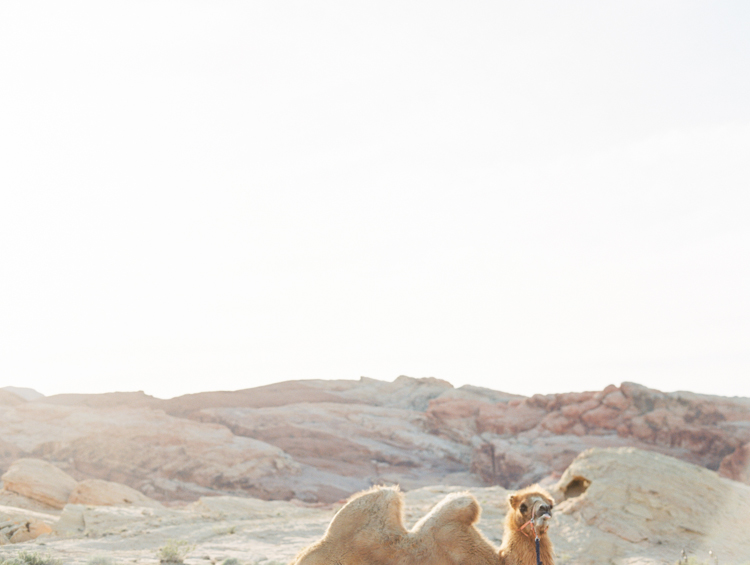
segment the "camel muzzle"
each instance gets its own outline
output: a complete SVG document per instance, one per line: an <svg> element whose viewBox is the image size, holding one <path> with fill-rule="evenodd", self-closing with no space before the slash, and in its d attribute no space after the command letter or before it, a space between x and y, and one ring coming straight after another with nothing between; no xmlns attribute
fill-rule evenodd
<svg viewBox="0 0 750 565"><path fill-rule="evenodd" d="M551 518L551 508L545 504L535 508L533 522L536 529L540 532L544 532L548 529Z"/></svg>

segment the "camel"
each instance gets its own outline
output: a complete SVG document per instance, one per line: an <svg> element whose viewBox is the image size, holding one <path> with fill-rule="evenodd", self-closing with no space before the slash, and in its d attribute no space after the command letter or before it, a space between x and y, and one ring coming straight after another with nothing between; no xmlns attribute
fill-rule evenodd
<svg viewBox="0 0 750 565"><path fill-rule="evenodd" d="M448 495L407 532L403 524L403 499L398 487L376 487L355 496L335 515L322 539L300 553L290 565L499 565L498 550L472 525L478 520L481 510L475 498L467 493L453 493Z"/></svg>
<svg viewBox="0 0 750 565"><path fill-rule="evenodd" d="M504 555L475 526L481 513L480 504L469 492L449 494L408 531L403 524L403 497L398 487L375 487L352 497L335 515L322 538L299 553L289 565L537 565L535 560L518 559L514 552L520 550L525 557L525 546L515 542L512 535ZM523 503L528 507L520 512L522 498L511 499L511 509L506 520L506 528L515 522L515 516L528 514L528 508L542 509L543 504L536 500L552 503L547 494L537 489L536 499L529 493ZM546 538L547 519L538 518L540 535ZM549 560L544 559L544 565L553 565L550 552ZM545 547L551 548L547 540Z"/></svg>
<svg viewBox="0 0 750 565"><path fill-rule="evenodd" d="M503 539L500 550L500 555L503 565L537 565L536 554L535 537L539 536L541 562L545 565L554 565L553 548L547 533L554 503L552 496L536 485L532 485L509 496L508 500L510 507L505 519Z"/></svg>

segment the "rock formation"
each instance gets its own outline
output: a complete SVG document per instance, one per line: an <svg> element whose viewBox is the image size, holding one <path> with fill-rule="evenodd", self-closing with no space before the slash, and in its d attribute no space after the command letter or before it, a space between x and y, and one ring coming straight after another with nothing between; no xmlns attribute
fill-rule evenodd
<svg viewBox="0 0 750 565"><path fill-rule="evenodd" d="M26 401L36 400L44 397L44 395L30 388L7 386L0 388L0 397L4 396L4 393L10 393Z"/></svg>
<svg viewBox="0 0 750 565"><path fill-rule="evenodd" d="M88 479L78 483L72 491L68 499L68 503L73 504L104 506L130 505L142 507L161 507L161 504L138 491L122 484L96 479Z"/></svg>
<svg viewBox="0 0 750 565"><path fill-rule="evenodd" d="M719 471L721 475L750 485L750 443L746 443L736 448L734 452L723 459Z"/></svg>
<svg viewBox="0 0 750 565"><path fill-rule="evenodd" d="M3 489L10 492L39 502L53 508L62 509L67 502L77 483L72 477L57 467L43 460L23 458L14 462L6 473L2 475Z"/></svg>
<svg viewBox="0 0 750 565"><path fill-rule="evenodd" d="M473 444L472 470L489 483L497 483L513 488L541 480L551 474L561 473L578 454L592 447L635 447L671 455L713 470L720 470L733 478L741 478L743 445L750 441L750 399L714 397L689 393L662 393L630 382L619 387L611 386L600 392L592 392L543 395L496 404L439 398L432 402L426 414L431 432Z"/></svg>
<svg viewBox="0 0 750 565"><path fill-rule="evenodd" d="M0 495L0 544L24 542L53 531L52 525L56 522L61 509L69 515L71 508L77 505L100 506L118 506L162 508L160 503L125 485L99 480L86 480L79 482L57 467L44 460L25 458L16 461L2 477L3 486ZM11 511L13 516L3 515L2 510Z"/></svg>
<svg viewBox="0 0 750 565"><path fill-rule="evenodd" d="M723 563L744 563L750 555L747 536L744 530L750 506L750 486L727 479L710 470L685 463L674 458L631 448L593 449L582 453L562 475L552 492L560 501L556 507L555 545L558 551L577 551L580 555L576 562L583 565L624 560L637 546L641 555L655 562L675 563L678 548L691 556L701 556L701 561L709 562L709 550ZM583 535L580 525L592 528L599 533L596 539Z"/></svg>
<svg viewBox="0 0 750 565"><path fill-rule="evenodd" d="M0 399L0 472L22 457L49 460L77 481L96 479L121 483L162 502L193 501L207 495L232 495L331 503L376 484L400 484L406 491L437 483L469 487L497 485L513 490L532 483L553 484L576 457L589 448L632 447L670 455L745 482L749 481L750 399L714 397L689 393L663 393L629 382L600 391L523 397L471 386L456 388L442 380L400 377L391 382L363 378L357 381L293 381L233 392L209 392L160 401L141 392L23 398L6 389Z"/></svg>
<svg viewBox="0 0 750 565"><path fill-rule="evenodd" d="M661 454L629 448L589 449L577 457L556 483L548 489L556 502L548 534L555 548L555 565L598 565L609 563L636 565L675 565L683 551L696 564L746 565L750 554L750 540L745 531L750 503L750 486L719 476L716 472ZM159 548L175 538L195 546L187 563L220 563L229 558L250 565L285 565L303 549L320 540L342 504L310 504L299 501L266 501L249 497L206 496L184 507L144 506L97 506L69 503L61 510L43 512L0 506L0 545L7 543L0 551L3 560L10 560L21 552L49 554L69 565L84 565L103 555L115 563L154 562ZM482 507L481 519L472 525L495 547L502 541L510 491L499 487L473 487L434 485L403 492L405 530L410 530L442 500L465 500L466 490ZM27 538L28 534L36 535L44 530L35 541Z"/></svg>

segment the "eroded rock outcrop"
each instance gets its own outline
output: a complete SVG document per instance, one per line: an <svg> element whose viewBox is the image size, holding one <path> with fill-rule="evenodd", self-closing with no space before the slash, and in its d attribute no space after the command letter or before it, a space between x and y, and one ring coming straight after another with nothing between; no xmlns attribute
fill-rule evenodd
<svg viewBox="0 0 750 565"><path fill-rule="evenodd" d="M735 480L750 484L750 443L745 443L737 448L734 452L723 459L719 471L721 475Z"/></svg>
<svg viewBox="0 0 750 565"><path fill-rule="evenodd" d="M30 499L40 502L53 508L62 509L67 502L70 495L77 485L75 479L57 467L46 461L37 459L23 458L14 462L6 473L2 475L3 489Z"/></svg>
<svg viewBox="0 0 750 565"><path fill-rule="evenodd" d="M255 496L266 499L297 499L309 502L334 502L374 484L399 484L406 490L437 483L471 486L494 485L515 489L540 480L551 485L579 454L591 448L632 447L662 453L711 469L735 480L748 481L748 445L750 441L750 399L713 397L688 393L664 393L628 382L599 391L520 397L477 387L454 387L440 379L399 377L390 383L373 379L293 381L233 392L200 393L163 401L142 393L114 393L103 395L60 395L29 400L15 397L0 406L0 469L8 468L15 459L31 457L50 461L77 480L98 479L124 484L158 501L193 501L202 496L223 495Z"/></svg>
<svg viewBox="0 0 750 565"><path fill-rule="evenodd" d="M69 496L68 503L75 504L105 506L130 505L144 507L161 507L160 503L146 496L140 492L123 484L96 479L88 479L78 483Z"/></svg>
<svg viewBox="0 0 750 565"><path fill-rule="evenodd" d="M294 494L284 483L285 477L299 473L299 464L277 447L251 438L233 435L226 427L212 423L202 423L170 416L158 409L138 408L105 409L33 402L6 409L0 422L2 436L29 454L51 460L77 480L93 478L125 484L153 498L193 500L202 495L220 492L243 492L264 498L290 498Z"/></svg>
<svg viewBox="0 0 750 565"><path fill-rule="evenodd" d="M745 534L750 498L750 486L718 476L715 472L667 456L628 448L588 450L579 456L551 489L558 499L549 532L556 551L555 565L598 565L610 563L637 565L669 565L678 562L683 549L692 562L745 565L750 551L750 538ZM67 504L60 517L0 507L0 532L13 530L14 535L38 519L54 529L43 537L44 549L23 544L2 548L5 560L25 550L41 550L71 565L85 565L92 561L92 551L101 552L116 563L153 563L157 549L178 538L195 547L185 562L221 562L229 558L248 563L289 563L300 550L321 538L342 503L327 505L224 496L204 498L180 508ZM501 542L509 492L501 487L468 488L483 508L477 527L495 546ZM442 484L404 492L404 526L410 528L447 495L468 489Z"/></svg>
<svg viewBox="0 0 750 565"><path fill-rule="evenodd" d="M431 432L447 438L466 441L468 435L474 447L471 469L486 481L514 488L540 480L550 474L561 473L577 454L589 448L630 446L666 454L712 469L739 480L745 480L747 465L743 447L750 439L750 399L714 397L689 393L664 393L631 383L624 383L621 387L609 386L604 391L543 395L491 405L484 402L447 399L443 398L432 401L426 415Z"/></svg>
<svg viewBox="0 0 750 565"><path fill-rule="evenodd" d="M0 506L0 546L4 545L21 543L35 539L41 535L46 534L50 534L53 530L52 526L56 520L56 516L4 506Z"/></svg>
<svg viewBox="0 0 750 565"><path fill-rule="evenodd" d="M580 554L576 562L581 564L623 561L637 552L656 561L672 564L679 549L689 555L709 556L709 550L722 562L737 563L747 559L750 549L744 528L737 526L746 523L750 504L750 487L722 477L715 472L655 453L629 448L613 449L592 449L581 454L564 473L553 490L559 501L555 509L561 517L558 536L567 540L563 543ZM599 533L596 537L583 535L582 523Z"/></svg>

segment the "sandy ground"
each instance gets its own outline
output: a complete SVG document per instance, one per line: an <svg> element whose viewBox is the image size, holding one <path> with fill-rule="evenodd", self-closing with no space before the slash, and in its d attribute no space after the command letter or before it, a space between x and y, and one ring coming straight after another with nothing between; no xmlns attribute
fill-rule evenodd
<svg viewBox="0 0 750 565"><path fill-rule="evenodd" d="M182 509L163 509L124 507L91 507L68 505L56 526L58 533L43 535L32 541L0 547L0 557L5 559L22 551L33 551L59 558L66 564L84 564L96 557L105 557L116 563L159 563L159 549L171 542L183 541L194 547L184 560L187 565L204 565L234 558L248 565L273 565L286 564L303 548L321 537L340 504L316 508L297 503L225 497L205 498ZM501 524L505 509L506 491L499 487L472 490L485 508L479 526L488 538L499 545L502 534ZM405 523L409 527L449 492L465 490L461 487L429 487L406 493ZM48 519L53 522L57 517L49 515Z"/></svg>
<svg viewBox="0 0 750 565"><path fill-rule="evenodd" d="M158 508L67 505L60 516L46 515L47 520L54 523L55 533L42 535L34 541L0 546L0 559L6 559L22 551L49 554L67 564L86 564L97 558L107 558L113 565L131 563L155 564L159 562L159 549L170 543L185 543L191 547L184 560L187 565L209 565L233 558L245 565L283 565L289 563L300 550L320 538L341 504L316 507L297 502L271 501L230 497L210 497L181 508ZM735 543L731 552L727 552L727 545L716 538L707 539L674 526L674 534L647 540L633 541L585 522L585 512L573 511L565 514L563 503L553 519L549 533L556 550L556 565L675 565L687 540L692 563L716 564L708 550L718 555L720 565L750 565L750 545L741 538ZM432 486L405 492L405 524L409 528L448 493L467 490L476 496L483 508L478 527L493 544L500 545L508 491L500 487L466 489L458 486ZM637 514L644 514L648 505L636 508L631 505L627 512L612 512L612 524L620 520L643 521ZM750 513L744 509L746 519L741 527L750 525Z"/></svg>

